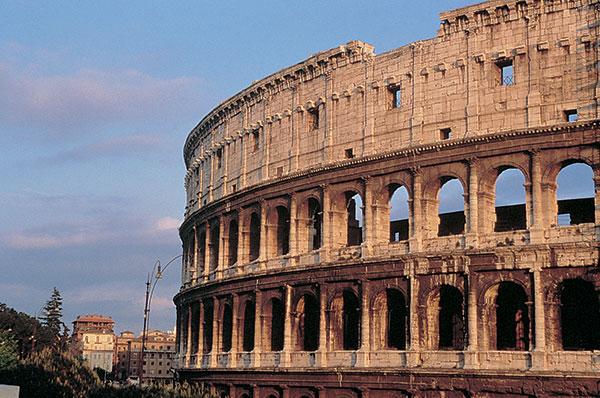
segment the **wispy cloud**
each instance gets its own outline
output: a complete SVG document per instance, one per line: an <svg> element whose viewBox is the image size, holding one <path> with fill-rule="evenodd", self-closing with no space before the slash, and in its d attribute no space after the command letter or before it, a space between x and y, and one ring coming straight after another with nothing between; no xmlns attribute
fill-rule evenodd
<svg viewBox="0 0 600 398"><path fill-rule="evenodd" d="M74 135L123 122L129 123L150 120L161 120L178 115L184 110L197 105L201 96L202 83L199 78L191 76L167 77L158 77L133 69L117 70L83 69L71 74L51 74L38 67L18 65L0 59L0 106L2 113L2 124L49 135L56 138Z"/></svg>
<svg viewBox="0 0 600 398"><path fill-rule="evenodd" d="M165 140L160 136L155 134L133 134L133 135L113 137L107 139L65 150L59 152L46 158L42 159L44 164L61 164L71 162L78 162L101 158L123 156L137 156L141 153L149 153L158 151Z"/></svg>

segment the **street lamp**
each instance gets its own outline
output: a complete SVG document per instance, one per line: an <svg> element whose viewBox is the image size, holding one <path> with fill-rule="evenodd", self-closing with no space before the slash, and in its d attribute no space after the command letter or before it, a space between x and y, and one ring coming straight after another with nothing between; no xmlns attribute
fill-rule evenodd
<svg viewBox="0 0 600 398"><path fill-rule="evenodd" d="M139 381L140 385L142 384L143 374L143 367L145 352L145 347L147 336L147 330L149 319L150 308L154 290L159 279L161 279L162 275L169 265L179 258L183 258L183 254L180 254L169 261L165 266L161 268L160 260L157 260L153 268L152 273L147 276L145 299L144 315L144 319L142 337L142 342L140 364Z"/></svg>

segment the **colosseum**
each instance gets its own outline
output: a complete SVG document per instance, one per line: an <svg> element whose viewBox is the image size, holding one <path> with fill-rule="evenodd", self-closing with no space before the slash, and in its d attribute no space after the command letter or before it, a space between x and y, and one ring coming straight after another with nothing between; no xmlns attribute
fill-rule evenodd
<svg viewBox="0 0 600 398"><path fill-rule="evenodd" d="M177 309L177 372L183 380L207 383L219 396L237 398L555 397L600 395L600 270L599 265L600 175L599 60L600 2L596 0L492 0L443 13L437 36L376 55L372 46L357 40L320 53L262 79L215 107L190 133L184 145L187 202L180 234L183 244L182 287L174 299Z"/></svg>

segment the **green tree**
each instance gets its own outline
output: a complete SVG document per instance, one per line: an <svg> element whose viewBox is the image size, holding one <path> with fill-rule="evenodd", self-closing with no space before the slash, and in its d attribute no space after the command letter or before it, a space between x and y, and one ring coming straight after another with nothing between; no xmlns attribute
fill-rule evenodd
<svg viewBox="0 0 600 398"><path fill-rule="evenodd" d="M19 358L18 353L18 344L16 339L10 331L6 330L0 330L0 371L5 370L9 370L17 367Z"/></svg>
<svg viewBox="0 0 600 398"><path fill-rule="evenodd" d="M55 333L55 336L59 336L63 325L62 318L62 298L60 293L55 286L52 293L50 298L47 302L43 308L44 314L41 318L42 319L42 323Z"/></svg>
<svg viewBox="0 0 600 398"><path fill-rule="evenodd" d="M38 320L24 313L15 310L0 302L0 331L9 331L16 340L18 347L17 352L21 358L28 356L33 351L38 351L53 344L53 339L51 331L40 323Z"/></svg>

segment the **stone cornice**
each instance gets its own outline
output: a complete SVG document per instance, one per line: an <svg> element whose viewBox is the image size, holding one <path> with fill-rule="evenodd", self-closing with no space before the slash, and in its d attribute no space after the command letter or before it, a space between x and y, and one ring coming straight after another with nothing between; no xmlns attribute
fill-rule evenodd
<svg viewBox="0 0 600 398"><path fill-rule="evenodd" d="M291 86L294 82L311 80L326 73L329 69L338 67L338 60L345 58L351 63L361 62L373 56L373 46L359 41L351 41L344 45L318 53L297 64L279 71L258 81L221 103L203 118L187 137L184 147L184 159L187 163L191 152L197 141L223 118L235 113L246 104L251 104L261 100L267 94L275 93Z"/></svg>

